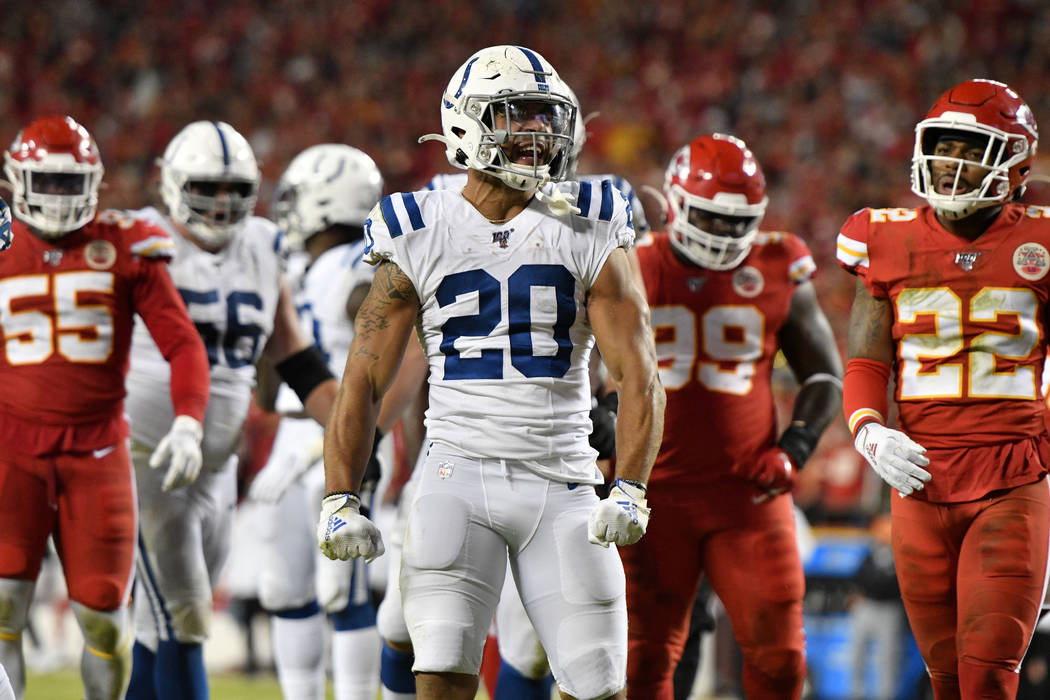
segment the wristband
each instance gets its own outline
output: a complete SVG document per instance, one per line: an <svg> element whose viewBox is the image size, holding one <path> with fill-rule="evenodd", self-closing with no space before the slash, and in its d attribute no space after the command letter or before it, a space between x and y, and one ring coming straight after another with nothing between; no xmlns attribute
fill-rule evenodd
<svg viewBox="0 0 1050 700"><path fill-rule="evenodd" d="M785 452L791 459L795 468L801 470L809 458L815 448L820 436L819 432L800 421L795 421L783 432L778 441L777 446Z"/></svg>
<svg viewBox="0 0 1050 700"><path fill-rule="evenodd" d="M639 481L629 479L621 478L617 478L616 481L617 483L621 482L628 485L641 490L643 495L647 494L647 485Z"/></svg>

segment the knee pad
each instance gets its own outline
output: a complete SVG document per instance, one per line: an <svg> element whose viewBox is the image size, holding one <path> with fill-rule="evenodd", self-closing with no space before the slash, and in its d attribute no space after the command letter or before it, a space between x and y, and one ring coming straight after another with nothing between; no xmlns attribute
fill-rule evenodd
<svg viewBox="0 0 1050 700"><path fill-rule="evenodd" d="M968 621L961 631L958 652L958 661L973 664L1014 668L1019 664L1026 651L1032 625L1025 625L1019 620L1003 613L987 612Z"/></svg>
<svg viewBox="0 0 1050 700"><path fill-rule="evenodd" d="M125 653L129 649L133 638L128 607L123 606L111 611L99 611L73 601L72 607L83 634L86 646L99 656L112 656Z"/></svg>
<svg viewBox="0 0 1050 700"><path fill-rule="evenodd" d="M210 629L211 611L211 601L192 600L185 602L172 602L168 605L172 627L176 642L202 644L208 637Z"/></svg>
<svg viewBox="0 0 1050 700"><path fill-rule="evenodd" d="M805 659L803 650L779 647L777 648L760 648L751 653L747 661L765 680L787 687L798 681L802 680L805 674Z"/></svg>
<svg viewBox="0 0 1050 700"><path fill-rule="evenodd" d="M14 579L0 579L0 636L9 637L17 637L22 633L27 623L29 606L31 601L35 582L30 580Z"/></svg>
<svg viewBox="0 0 1050 700"><path fill-rule="evenodd" d="M90 578L86 578L70 588L69 595L72 600L79 602L87 608L95 610L114 610L126 604L124 584L116 576L110 577L98 576Z"/></svg>
<svg viewBox="0 0 1050 700"><path fill-rule="evenodd" d="M556 673L559 689L580 700L593 700L608 697L623 689L626 670L626 656L616 644L593 645L589 648L582 650L576 655L562 663L560 672Z"/></svg>

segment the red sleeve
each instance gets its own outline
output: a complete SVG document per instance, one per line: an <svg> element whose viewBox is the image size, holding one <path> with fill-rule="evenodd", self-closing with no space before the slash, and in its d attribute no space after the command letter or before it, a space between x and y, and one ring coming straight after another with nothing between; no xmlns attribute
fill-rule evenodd
<svg viewBox="0 0 1050 700"><path fill-rule="evenodd" d="M839 265L848 272L859 277L873 297L883 299L888 298L888 293L883 283L876 279L870 264L870 247L875 233L873 223L873 211L886 211L866 208L853 213L842 226L836 242L836 255Z"/></svg>
<svg viewBox="0 0 1050 700"><path fill-rule="evenodd" d="M843 409L851 433L855 436L858 429L865 423L874 421L884 425L888 409L887 387L891 369L888 364L874 360L863 358L853 358L848 361L844 377L843 392Z"/></svg>
<svg viewBox="0 0 1050 700"><path fill-rule="evenodd" d="M135 292L136 310L143 319L162 355L171 365L170 391L175 415L188 415L203 422L210 389L210 368L205 347L166 268L165 261L157 259L141 259L139 263L138 279Z"/></svg>

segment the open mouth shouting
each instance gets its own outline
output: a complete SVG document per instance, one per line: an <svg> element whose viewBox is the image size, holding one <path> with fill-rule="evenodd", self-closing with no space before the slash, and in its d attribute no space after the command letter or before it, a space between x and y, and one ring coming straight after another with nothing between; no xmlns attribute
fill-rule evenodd
<svg viewBox="0 0 1050 700"><path fill-rule="evenodd" d="M512 141L508 160L515 164L530 167L538 167L546 164L549 157L549 146L538 138L520 137Z"/></svg>
<svg viewBox="0 0 1050 700"><path fill-rule="evenodd" d="M960 195L972 191L977 186L970 182L960 173L957 178L955 172L938 174L935 179L935 190L937 194L946 195Z"/></svg>

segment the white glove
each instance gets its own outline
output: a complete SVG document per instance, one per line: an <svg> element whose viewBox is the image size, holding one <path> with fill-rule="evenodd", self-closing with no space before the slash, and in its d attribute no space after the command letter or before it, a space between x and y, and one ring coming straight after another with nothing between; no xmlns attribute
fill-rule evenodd
<svg viewBox="0 0 1050 700"><path fill-rule="evenodd" d="M323 438L318 436L302 446L302 451L291 459L283 460L269 460L265 467L256 474L251 483L248 494L251 499L263 503L276 503L292 483L293 483L322 457L323 449Z"/></svg>
<svg viewBox="0 0 1050 700"><path fill-rule="evenodd" d="M646 489L629 483L622 479L617 479L607 498L600 501L590 515L588 538L591 543L607 547L611 542L621 546L635 543L644 535L648 522L650 511L646 504Z"/></svg>
<svg viewBox="0 0 1050 700"><path fill-rule="evenodd" d="M154 469L169 463L162 485L162 491L168 491L191 483L198 477L202 464L201 443L204 429L195 418L187 415L180 415L175 417L170 431L160 442L150 457L149 466Z"/></svg>
<svg viewBox="0 0 1050 700"><path fill-rule="evenodd" d="M364 557L366 562L370 562L383 554L385 549L380 532L373 522L360 513L360 500L355 494L337 493L328 496L323 499L317 531L318 545L327 558L345 560L351 558Z"/></svg>
<svg viewBox="0 0 1050 700"><path fill-rule="evenodd" d="M931 478L930 473L920 467L929 465L929 459L923 455L927 449L913 441L903 432L889 428L874 422L868 422L860 428L854 441L855 448L860 452L884 481L900 492L901 498L922 489Z"/></svg>

